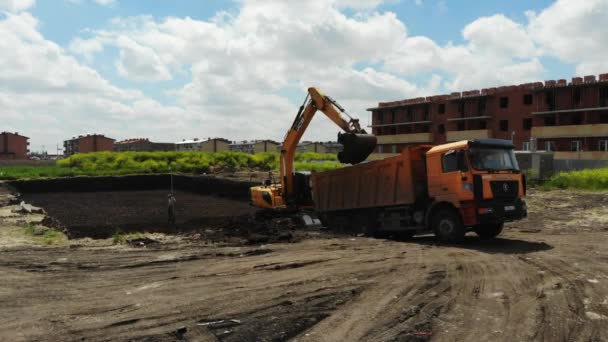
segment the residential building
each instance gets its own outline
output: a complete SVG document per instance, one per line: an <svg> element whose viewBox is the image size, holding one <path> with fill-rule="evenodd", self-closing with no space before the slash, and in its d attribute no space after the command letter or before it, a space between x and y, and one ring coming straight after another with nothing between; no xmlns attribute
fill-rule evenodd
<svg viewBox="0 0 608 342"><path fill-rule="evenodd" d="M564 79L469 91L381 103L377 107L368 109L372 112L372 132L379 137L375 153L382 155L399 153L404 146L415 144L436 144L467 139L484 138L496 138L512 140L518 150L535 149L556 151L555 159L583 158L608 160L608 74L601 74L597 80L595 76L575 77L569 82Z"/></svg>
<svg viewBox="0 0 608 342"><path fill-rule="evenodd" d="M220 152L229 151L230 149L230 145L231 141L226 139L220 138L210 138L201 143L201 151L206 152Z"/></svg>
<svg viewBox="0 0 608 342"><path fill-rule="evenodd" d="M9 159L11 160L24 159L28 159L29 148L29 138L18 134L18 132L2 132L0 135L0 159L5 160Z"/></svg>
<svg viewBox="0 0 608 342"><path fill-rule="evenodd" d="M253 154L264 152L277 152L278 148L280 144L274 141L270 140L254 140L250 141L246 141L234 142L229 145L230 151L237 152L241 152Z"/></svg>
<svg viewBox="0 0 608 342"><path fill-rule="evenodd" d="M114 139L105 136L101 134L88 134L84 135L80 135L71 139L64 141L64 155L69 156L78 153L85 153L105 151L113 151L114 147Z"/></svg>
<svg viewBox="0 0 608 342"><path fill-rule="evenodd" d="M335 154L343 150L343 146L335 142L321 142L303 141L298 144L296 151L300 153L306 152L325 153L330 153ZM277 151L281 151L282 145L277 145Z"/></svg>
<svg viewBox="0 0 608 342"><path fill-rule="evenodd" d="M230 146L231 141L223 138L210 138L203 140L198 138L194 138L190 140L184 140L180 142L175 143L177 150L182 151L191 151L214 152L221 152L230 150L229 146Z"/></svg>
<svg viewBox="0 0 608 342"><path fill-rule="evenodd" d="M128 139L117 142L114 143L114 150L119 152L130 151L149 151L147 152L156 151L174 151L176 148L174 143L166 143L152 142L147 138L136 138L132 139Z"/></svg>
<svg viewBox="0 0 608 342"><path fill-rule="evenodd" d="M184 140L175 143L176 149L176 150L181 151L200 151L202 146L203 140L202 140L198 138L194 138L190 140Z"/></svg>

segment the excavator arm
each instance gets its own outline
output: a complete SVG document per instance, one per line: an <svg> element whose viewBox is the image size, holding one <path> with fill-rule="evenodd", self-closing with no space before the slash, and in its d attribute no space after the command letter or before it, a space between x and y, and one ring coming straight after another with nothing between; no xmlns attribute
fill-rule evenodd
<svg viewBox="0 0 608 342"><path fill-rule="evenodd" d="M295 153L299 142L317 111L321 111L345 133L338 133L338 143L343 144L343 150L338 153L338 160L343 163L356 164L365 160L374 150L377 140L375 136L367 134L365 130L361 128L358 119L353 118L334 100L316 88L311 87L304 102L300 108L293 123L284 138L280 158L280 184L274 184L269 180L266 185L258 186L250 188L252 204L257 207L267 209L281 209L297 207L295 190L294 161ZM345 119L342 114L346 115L350 120Z"/></svg>
<svg viewBox="0 0 608 342"><path fill-rule="evenodd" d="M317 111L321 111L332 121L345 132L338 135L338 142L344 146L343 150L338 155L339 162L354 164L364 161L374 149L376 145L376 140L375 136L369 135L360 126L358 119L354 119L348 115L344 109L334 100L328 96L324 95L319 89L312 87L308 89L308 94L284 140L280 158L280 172L283 195L287 203L292 196L293 198L294 186L294 159L297 146L299 142L311 121ZM348 121L340 114L343 113L349 117Z"/></svg>

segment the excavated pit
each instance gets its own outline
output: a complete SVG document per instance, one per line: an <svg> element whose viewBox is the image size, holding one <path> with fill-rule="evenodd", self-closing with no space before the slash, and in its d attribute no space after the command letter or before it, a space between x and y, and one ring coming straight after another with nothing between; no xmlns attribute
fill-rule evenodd
<svg viewBox="0 0 608 342"><path fill-rule="evenodd" d="M191 176L177 175L173 176L174 191L177 202L175 207L176 217L176 225L168 224L168 212L167 197L170 187L170 175L135 175L129 176L95 177L80 177L37 180L13 181L8 184L19 192L22 200L45 209L48 215L67 228L70 237L108 238L118 231L131 232L193 233L214 231L231 232L248 231L248 218L254 209L249 206L248 190L254 183L207 176Z"/></svg>

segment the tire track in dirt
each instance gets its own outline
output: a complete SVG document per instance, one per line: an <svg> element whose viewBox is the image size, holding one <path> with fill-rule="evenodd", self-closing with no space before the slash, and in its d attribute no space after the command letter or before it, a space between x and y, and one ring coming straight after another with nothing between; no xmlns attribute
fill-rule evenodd
<svg viewBox="0 0 608 342"><path fill-rule="evenodd" d="M522 261L537 269L539 273L543 275L543 279L537 290L540 306L537 313L537 320L539 327L535 338L545 340L590 341L598 341L608 339L605 328L608 323L608 297L605 288L596 286L597 279L590 278L587 271L576 266L576 261L551 258L543 258L519 257ZM587 266L594 266L594 260L580 260Z"/></svg>

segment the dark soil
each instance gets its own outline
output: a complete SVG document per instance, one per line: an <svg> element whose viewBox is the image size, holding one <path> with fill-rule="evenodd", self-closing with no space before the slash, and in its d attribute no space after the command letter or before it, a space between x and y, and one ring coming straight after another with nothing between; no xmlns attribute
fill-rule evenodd
<svg viewBox="0 0 608 342"><path fill-rule="evenodd" d="M198 231L202 229L225 229L241 223L245 223L254 210L247 202L209 195L201 195L179 191L174 194L177 201L175 206L176 224L172 225L168 221L168 214L167 191L161 190L153 191L134 191L94 192L30 193L22 195L23 200L36 206L43 207L51 217L55 218L68 228L72 237L80 237L107 238L117 231L128 232L164 232L169 233Z"/></svg>

